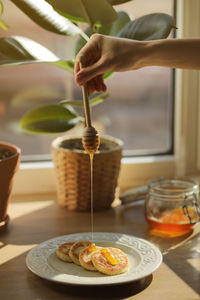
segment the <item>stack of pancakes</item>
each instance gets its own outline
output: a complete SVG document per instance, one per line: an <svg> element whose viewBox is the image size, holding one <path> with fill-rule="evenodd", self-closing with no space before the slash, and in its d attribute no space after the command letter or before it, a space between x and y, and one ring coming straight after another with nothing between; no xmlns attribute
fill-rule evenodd
<svg viewBox="0 0 200 300"><path fill-rule="evenodd" d="M83 267L84 268L91 271L98 271L104 274L109 275L115 275L119 274L124 273L128 270L129 265L129 261L127 255L121 250L117 248L109 247L101 247L97 246L89 241L79 241L77 242L67 242L62 244L57 248L56 253L61 260L65 262L72 262Z"/></svg>

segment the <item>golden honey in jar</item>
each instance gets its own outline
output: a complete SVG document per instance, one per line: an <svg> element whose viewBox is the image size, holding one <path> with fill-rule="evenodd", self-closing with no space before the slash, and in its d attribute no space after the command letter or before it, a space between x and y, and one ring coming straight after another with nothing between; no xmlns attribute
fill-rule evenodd
<svg viewBox="0 0 200 300"><path fill-rule="evenodd" d="M198 181L188 178L171 178L167 179L162 179L150 182L148 188L148 195L145 204L145 217L151 228L153 233L163 236L178 236L183 235L191 231L193 227L200 219L199 185Z"/></svg>

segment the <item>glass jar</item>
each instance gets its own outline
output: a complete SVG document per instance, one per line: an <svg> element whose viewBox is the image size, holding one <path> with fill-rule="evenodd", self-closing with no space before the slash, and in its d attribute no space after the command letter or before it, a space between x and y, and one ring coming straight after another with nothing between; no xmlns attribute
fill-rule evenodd
<svg viewBox="0 0 200 300"><path fill-rule="evenodd" d="M163 235L173 236L177 236L185 234L191 231L193 227L200 219L200 212L199 189L199 183L193 179L187 178L170 178L168 179L161 179L150 182L148 186L148 194L145 205L145 216L148 223L155 233Z"/></svg>

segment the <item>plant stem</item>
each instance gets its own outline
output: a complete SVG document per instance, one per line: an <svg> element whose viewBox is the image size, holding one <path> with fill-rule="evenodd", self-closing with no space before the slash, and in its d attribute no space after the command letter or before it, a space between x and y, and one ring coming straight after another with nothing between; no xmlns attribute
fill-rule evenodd
<svg viewBox="0 0 200 300"><path fill-rule="evenodd" d="M80 32L80 36L82 36L82 38L86 40L87 43L89 41L89 37L81 30Z"/></svg>

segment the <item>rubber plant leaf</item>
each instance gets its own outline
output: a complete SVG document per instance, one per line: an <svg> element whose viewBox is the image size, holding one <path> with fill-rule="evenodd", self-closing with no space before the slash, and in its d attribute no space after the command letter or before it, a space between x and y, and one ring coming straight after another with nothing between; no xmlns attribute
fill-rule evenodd
<svg viewBox="0 0 200 300"><path fill-rule="evenodd" d="M0 27L5 30L7 30L9 28L7 24L2 20L0 18Z"/></svg>
<svg viewBox="0 0 200 300"><path fill-rule="evenodd" d="M5 30L9 29L8 28L8 25L2 20L0 18L0 27ZM1 1L0 2L0 16L3 12L3 5Z"/></svg>
<svg viewBox="0 0 200 300"><path fill-rule="evenodd" d="M104 102L105 99L109 97L109 93L96 93L98 94L94 94L90 99L90 106L92 107L97 105L103 102Z"/></svg>
<svg viewBox="0 0 200 300"><path fill-rule="evenodd" d="M110 28L109 33L110 36L117 36L118 34L122 29L123 28L128 24L131 20L129 16L126 12L122 11L119 11L118 13L118 17L116 21L113 22Z"/></svg>
<svg viewBox="0 0 200 300"><path fill-rule="evenodd" d="M172 28L175 28L174 21L173 17L167 14L163 13L151 13L153 14L146 15L134 20L130 22L122 29L118 35L120 37L131 39L140 40L152 40L167 38Z"/></svg>
<svg viewBox="0 0 200 300"><path fill-rule="evenodd" d="M78 26L74 24L69 20L62 16L53 9L53 8L47 1L43 0L9 0L12 2L23 12L31 19L40 26L45 29L52 32L59 34L73 36L77 35L82 33L82 31Z"/></svg>
<svg viewBox="0 0 200 300"><path fill-rule="evenodd" d="M108 0L108 2L112 5L117 5L132 1L134 0Z"/></svg>
<svg viewBox="0 0 200 300"><path fill-rule="evenodd" d="M32 40L21 36L9 36L11 37L0 38L0 65L14 65L46 62L71 71L71 61L63 61L59 58L56 55L46 48Z"/></svg>
<svg viewBox="0 0 200 300"><path fill-rule="evenodd" d="M30 133L45 133L43 134L51 133L55 133L64 132L69 130L75 126L80 122L78 116L70 106L68 108L67 106L63 107L59 105L45 105L47 106L42 106L32 110L26 113L22 118L20 122L20 125L23 130Z"/></svg>
<svg viewBox="0 0 200 300"><path fill-rule="evenodd" d="M98 33L106 35L117 36L117 35L121 30L127 24L131 21L129 16L126 12L122 11L118 11L117 14L117 18L113 23L106 26L102 26L98 28ZM81 36L77 41L75 47L75 54L77 54L80 50L86 43L86 42ZM85 31L85 34L89 37L92 35L93 31L91 27L89 26L88 26Z"/></svg>
<svg viewBox="0 0 200 300"><path fill-rule="evenodd" d="M3 12L3 10L4 10L2 1L0 1L0 16Z"/></svg>
<svg viewBox="0 0 200 300"><path fill-rule="evenodd" d="M92 107L98 104L103 102L105 98L106 99L109 95L109 93L97 93L95 94L90 98L89 103L90 103L90 107ZM60 105L69 105L77 107L83 107L83 101L81 100L62 100L60 103Z"/></svg>
<svg viewBox="0 0 200 300"><path fill-rule="evenodd" d="M117 18L117 14L110 3L106 0L66 0L47 0L54 8L55 9L64 16L74 22L82 22L90 24L91 26L96 25L102 25L107 24L112 22Z"/></svg>

